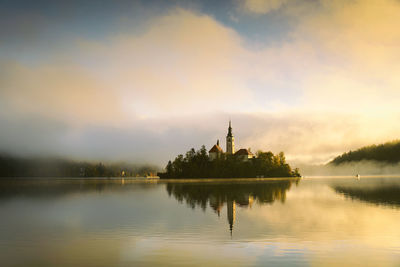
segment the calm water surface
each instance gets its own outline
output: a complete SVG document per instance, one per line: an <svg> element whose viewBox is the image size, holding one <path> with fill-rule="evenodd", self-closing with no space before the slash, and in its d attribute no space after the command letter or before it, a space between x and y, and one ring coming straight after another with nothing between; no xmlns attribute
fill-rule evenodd
<svg viewBox="0 0 400 267"><path fill-rule="evenodd" d="M400 178L379 177L358 180L351 178L330 178L291 180L179 182L167 181L105 180L48 180L42 179L10 181L0 181L0 266L143 266L148 265L249 266L400 266Z"/></svg>

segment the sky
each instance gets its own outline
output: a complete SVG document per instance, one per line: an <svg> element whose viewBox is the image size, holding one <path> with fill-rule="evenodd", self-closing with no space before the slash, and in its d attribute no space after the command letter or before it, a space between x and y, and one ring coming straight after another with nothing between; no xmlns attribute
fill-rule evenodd
<svg viewBox="0 0 400 267"><path fill-rule="evenodd" d="M400 130L398 102L400 98L400 0L242 0L220 1L171 0L137 1L14 1L0 0L0 151L17 155L42 156L52 155L79 159L164 164L177 155L204 144L209 149L219 138L224 149L228 123L231 118L236 147L285 153L288 161L294 164L321 164L346 151L369 145L398 139Z"/></svg>

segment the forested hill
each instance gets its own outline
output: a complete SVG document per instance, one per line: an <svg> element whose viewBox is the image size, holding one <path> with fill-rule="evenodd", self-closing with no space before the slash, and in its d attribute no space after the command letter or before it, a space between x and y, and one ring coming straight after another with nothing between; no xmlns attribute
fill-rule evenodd
<svg viewBox="0 0 400 267"><path fill-rule="evenodd" d="M365 160L384 162L391 163L396 163L400 162L400 139L395 141L389 142L383 144L377 145L367 146L354 151L347 152L337 157L330 162L330 164L338 165L343 163L360 161Z"/></svg>

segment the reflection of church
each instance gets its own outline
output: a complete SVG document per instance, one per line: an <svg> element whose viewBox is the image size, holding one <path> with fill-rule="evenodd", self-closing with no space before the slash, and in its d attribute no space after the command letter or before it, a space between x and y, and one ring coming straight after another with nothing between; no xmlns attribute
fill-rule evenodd
<svg viewBox="0 0 400 267"><path fill-rule="evenodd" d="M235 222L236 212L236 206L235 201L231 200L230 199L227 203L227 216L229 224L230 229L230 233L232 236L233 224Z"/></svg>
<svg viewBox="0 0 400 267"><path fill-rule="evenodd" d="M232 133L231 121L229 121L228 133L226 137L226 154L229 155L235 155L235 156L240 158L244 161L246 161L249 159L253 158L255 156L251 153L250 149L243 149L245 148L239 149L236 153L235 150L234 137ZM210 160L214 160L221 157L225 154L219 144L219 140L217 140L217 143L210 149L209 154Z"/></svg>
<svg viewBox="0 0 400 267"><path fill-rule="evenodd" d="M254 199L251 195L246 194L235 200L230 199L226 201L227 209L227 218L231 235L232 235L233 226L235 221L236 215L236 205L240 206L241 207L251 207L253 203ZM224 204L224 202L214 197L210 197L209 202L211 208L220 216L220 212Z"/></svg>
<svg viewBox="0 0 400 267"><path fill-rule="evenodd" d="M274 181L245 183L241 182L233 183L203 183L199 184L183 183L168 183L166 187L168 194L173 196L180 202L184 200L192 208L201 207L201 209L205 211L208 204L212 209L212 210L220 216L222 208L226 203L227 215L227 221L228 221L231 234L233 230L233 226L235 222L237 207L252 207L254 201L256 201L260 204L267 203L272 203L275 201L279 201L284 202L286 198L286 191L290 189L292 181L290 180L285 180L281 181Z"/></svg>

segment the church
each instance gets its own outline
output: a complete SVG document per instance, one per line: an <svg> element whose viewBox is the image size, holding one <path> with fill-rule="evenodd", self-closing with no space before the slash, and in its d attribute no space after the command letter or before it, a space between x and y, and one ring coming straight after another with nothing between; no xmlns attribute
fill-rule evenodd
<svg viewBox="0 0 400 267"><path fill-rule="evenodd" d="M228 134L227 132L226 141L226 150L225 154L229 155L233 155L237 157L243 159L241 160L246 161L252 158L254 158L254 156L250 151L249 149L243 149L245 148L239 149L236 153L235 150L234 137L232 132L231 121L229 121ZM210 160L214 160L221 157L224 153L222 149L219 144L219 140L217 140L217 142L209 151L209 156Z"/></svg>

